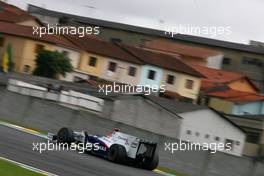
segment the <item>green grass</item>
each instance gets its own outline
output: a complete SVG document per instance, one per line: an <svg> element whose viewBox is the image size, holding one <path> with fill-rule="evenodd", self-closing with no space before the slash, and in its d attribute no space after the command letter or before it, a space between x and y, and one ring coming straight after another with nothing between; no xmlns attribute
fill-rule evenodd
<svg viewBox="0 0 264 176"><path fill-rule="evenodd" d="M0 160L0 176L45 176L42 174L40 174L23 168L15 165L9 162L2 160Z"/></svg>
<svg viewBox="0 0 264 176"><path fill-rule="evenodd" d="M164 167L159 167L156 169L158 169L164 172L178 176L191 176L188 174L180 173L172 169Z"/></svg>

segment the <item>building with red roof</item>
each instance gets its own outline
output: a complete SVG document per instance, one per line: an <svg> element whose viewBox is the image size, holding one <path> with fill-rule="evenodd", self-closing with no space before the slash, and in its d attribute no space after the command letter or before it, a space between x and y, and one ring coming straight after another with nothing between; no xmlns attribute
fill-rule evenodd
<svg viewBox="0 0 264 176"><path fill-rule="evenodd" d="M167 54L174 56L181 56L180 58L185 62L189 64L194 64L208 67L213 68L221 68L222 61L223 55L221 52L209 49L197 47L181 44L174 43L160 40L152 40L154 41L149 41L143 44L142 47L144 49Z"/></svg>
<svg viewBox="0 0 264 176"><path fill-rule="evenodd" d="M15 6L8 4L4 2L0 1L0 21L5 22L12 23L29 26L41 26L42 24L37 18L31 15L27 12Z"/></svg>
<svg viewBox="0 0 264 176"><path fill-rule="evenodd" d="M225 86L238 91L243 91L253 93L257 93L260 91L259 90L255 85L247 76L240 74L228 71L218 70L220 69L214 69L198 65L192 65L193 68L205 77L202 80L201 90L205 92L210 91L216 88L221 87L225 87Z"/></svg>
<svg viewBox="0 0 264 176"><path fill-rule="evenodd" d="M246 92L231 89L227 89L223 90L215 91L205 93L205 97L207 98L207 105L221 112L223 112L227 114L242 115L259 115L264 114L264 96L259 94Z"/></svg>

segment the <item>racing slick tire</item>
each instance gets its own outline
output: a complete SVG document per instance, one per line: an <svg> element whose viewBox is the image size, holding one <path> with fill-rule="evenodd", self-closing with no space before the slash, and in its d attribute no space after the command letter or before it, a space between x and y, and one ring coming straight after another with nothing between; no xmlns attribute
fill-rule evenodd
<svg viewBox="0 0 264 176"><path fill-rule="evenodd" d="M124 164L126 160L127 155L125 147L121 145L117 144L113 144L110 148L108 154L108 159L113 162L117 163L121 163Z"/></svg>
<svg viewBox="0 0 264 176"><path fill-rule="evenodd" d="M155 153L152 160L151 161L147 161L147 160L143 162L143 167L142 165L143 169L149 170L153 170L157 168L159 161L159 157L157 153Z"/></svg>
<svg viewBox="0 0 264 176"><path fill-rule="evenodd" d="M57 134L57 139L58 143L65 143L70 144L75 141L74 138L74 134L73 130L72 130L69 128L64 127L60 129Z"/></svg>

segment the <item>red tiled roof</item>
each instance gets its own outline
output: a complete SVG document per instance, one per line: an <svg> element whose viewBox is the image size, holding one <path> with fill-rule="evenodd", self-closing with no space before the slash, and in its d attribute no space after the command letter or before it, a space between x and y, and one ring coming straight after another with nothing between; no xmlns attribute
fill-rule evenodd
<svg viewBox="0 0 264 176"><path fill-rule="evenodd" d="M201 89L203 90L207 90L211 88L224 86L225 84L230 83L235 81L244 79L250 83L255 90L259 90L251 81L249 78L243 75L236 73L222 70L210 68L198 65L191 65L194 69L200 73L205 77L202 81Z"/></svg>
<svg viewBox="0 0 264 176"><path fill-rule="evenodd" d="M34 19L36 18L30 15L30 14L23 10L15 6L5 3L1 1L0 2L0 21L15 23L21 22Z"/></svg>
<svg viewBox="0 0 264 176"><path fill-rule="evenodd" d="M38 35L33 35L33 31L34 31L32 27L15 24L12 23L0 22L0 33L1 33L23 37L35 40L37 40L50 43L53 44L57 44L57 45L72 49L79 50L79 48L69 41L64 37L63 36L49 35L48 34L44 35L41 37Z"/></svg>
<svg viewBox="0 0 264 176"><path fill-rule="evenodd" d="M194 69L185 63L183 62L178 58L174 57L170 55L153 52L145 50L138 48L125 45L121 44L119 44L119 46L128 52L132 54L138 58L140 60L145 63L156 66L161 67L166 69L171 70L178 72L184 73L198 77L203 77L203 75L198 72Z"/></svg>
<svg viewBox="0 0 264 176"><path fill-rule="evenodd" d="M198 65L191 65L192 67L203 75L204 75L206 80L211 82L220 83L226 83L241 79L242 78L245 76L237 73L222 70L210 68Z"/></svg>
<svg viewBox="0 0 264 176"><path fill-rule="evenodd" d="M146 42L143 46L143 48L153 50L170 53L173 54L177 54L194 57L201 58L207 58L211 56L221 55L221 52L213 50L202 48L196 47L180 44L169 42L157 40L153 40L155 41Z"/></svg>
<svg viewBox="0 0 264 176"><path fill-rule="evenodd" d="M91 52L96 54L101 55L108 57L114 58L128 62L134 63L137 64L143 64L142 62L130 54L122 50L122 49L111 43L99 40L94 37L87 36L82 38L77 36L71 35L66 35L66 38L72 42L79 47L88 52Z"/></svg>
<svg viewBox="0 0 264 176"><path fill-rule="evenodd" d="M207 96L217 97L222 99L236 103L244 103L258 101L264 101L264 96L252 93L244 92L231 89L227 89L227 90L212 92L206 93Z"/></svg>

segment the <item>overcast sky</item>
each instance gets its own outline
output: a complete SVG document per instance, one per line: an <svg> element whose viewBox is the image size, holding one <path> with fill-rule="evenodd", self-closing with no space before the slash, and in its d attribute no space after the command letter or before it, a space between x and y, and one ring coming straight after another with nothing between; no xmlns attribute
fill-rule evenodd
<svg viewBox="0 0 264 176"><path fill-rule="evenodd" d="M11 4L16 5L22 8L26 9L28 3L43 7L49 9L69 13L85 16L124 23L160 29L164 30L167 27L183 25L184 26L197 26L201 27L206 26L221 26L226 27L230 26L232 33L229 35L219 35L215 37L217 39L243 43L248 43L250 39L264 42L264 0L132 0L134 1L126 0L6 0ZM213 37L203 34L204 37Z"/></svg>

